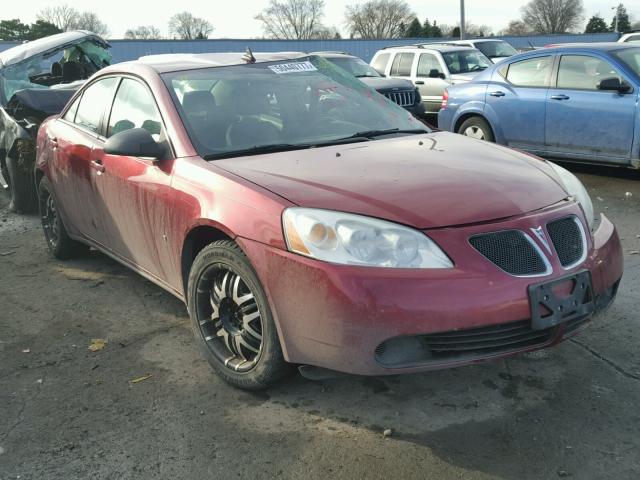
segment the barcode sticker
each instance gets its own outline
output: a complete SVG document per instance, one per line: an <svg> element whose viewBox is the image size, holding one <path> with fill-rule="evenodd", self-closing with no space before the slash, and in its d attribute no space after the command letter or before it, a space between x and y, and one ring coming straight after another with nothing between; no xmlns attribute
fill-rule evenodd
<svg viewBox="0 0 640 480"><path fill-rule="evenodd" d="M317 69L312 63L308 61L300 62L281 64L274 65L267 67L272 71L277 74L281 74L301 72L306 72L317 71Z"/></svg>

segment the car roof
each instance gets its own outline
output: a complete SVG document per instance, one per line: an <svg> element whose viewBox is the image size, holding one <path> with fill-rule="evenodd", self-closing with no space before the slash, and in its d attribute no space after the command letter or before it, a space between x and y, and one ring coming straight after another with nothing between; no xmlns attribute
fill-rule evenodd
<svg viewBox="0 0 640 480"><path fill-rule="evenodd" d="M324 58L360 58L346 52L330 51L319 51L315 52L312 52L308 54L318 56Z"/></svg>
<svg viewBox="0 0 640 480"><path fill-rule="evenodd" d="M505 40L497 38L478 38L474 39L456 40L455 40L444 42L442 43L447 44L454 44L475 43L485 43L498 42L509 43L505 41Z"/></svg>
<svg viewBox="0 0 640 480"><path fill-rule="evenodd" d="M190 54L167 54L151 55L140 57L138 60L125 63L136 64L143 64L153 69L159 73L215 67L241 65L245 65L248 63L245 59L247 52L239 52L237 53L212 53ZM309 54L302 52L269 52L267 53L251 53L257 62L254 63L260 63L295 59L309 56Z"/></svg>
<svg viewBox="0 0 640 480"><path fill-rule="evenodd" d="M559 49L569 49L571 50L576 49L598 51L609 51L618 50L626 48L634 48L633 44L628 45L622 44L618 42L602 42L600 43L577 43L555 44L545 49L552 49L550 50Z"/></svg>
<svg viewBox="0 0 640 480"><path fill-rule="evenodd" d="M98 44L104 48L109 48L109 44L99 36L91 32L82 30L77 30L52 35L18 45L0 53L0 68L14 65L41 54L54 53L59 50L87 41L91 41Z"/></svg>
<svg viewBox="0 0 640 480"><path fill-rule="evenodd" d="M463 45L458 46L456 45L451 45L444 43L421 43L423 44L405 45L399 45L386 47L380 51L406 50L408 49L412 50L416 49L421 50L428 50L437 51L442 53L453 52L468 50L476 50L472 47L467 47Z"/></svg>

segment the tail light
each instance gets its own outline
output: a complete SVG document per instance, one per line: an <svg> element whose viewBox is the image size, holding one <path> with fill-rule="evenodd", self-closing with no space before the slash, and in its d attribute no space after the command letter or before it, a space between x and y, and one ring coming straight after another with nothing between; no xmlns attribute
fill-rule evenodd
<svg viewBox="0 0 640 480"><path fill-rule="evenodd" d="M441 109L446 109L448 105L449 95L448 90L445 90L443 94L442 101Z"/></svg>

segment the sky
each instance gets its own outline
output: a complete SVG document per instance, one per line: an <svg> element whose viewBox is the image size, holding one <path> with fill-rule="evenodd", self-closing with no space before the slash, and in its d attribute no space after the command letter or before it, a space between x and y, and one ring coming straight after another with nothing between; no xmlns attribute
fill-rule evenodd
<svg viewBox="0 0 640 480"><path fill-rule="evenodd" d="M209 20L214 25L214 31L209 38L253 38L262 36L261 24L253 18L268 4L268 0L230 0L225 1L181 0L177 3L145 0L67 0L62 2L81 10L89 10L97 13L110 29L110 38L122 38L127 29L141 25L154 25L160 28L163 35L167 35L167 22L174 13L187 10L196 16ZM510 20L520 18L520 10L526 0L466 0L467 21L477 25L488 25L496 32L504 28ZM428 18L442 24L453 25L459 21L459 0L427 0L419 1L409 0L408 3L420 19ZM25 23L30 23L36 20L36 13L47 6L59 4L50 0L31 0L27 1L5 0L0 11L0 19L18 18ZM328 26L335 26L347 37L347 33L344 24L344 9L347 4L362 3L366 0L350 0L346 2L335 0L325 0L325 14L324 23ZM609 22L612 15L611 7L617 4L618 0L584 0L587 17L600 12ZM640 20L640 6L636 0L626 2L627 8L635 21Z"/></svg>

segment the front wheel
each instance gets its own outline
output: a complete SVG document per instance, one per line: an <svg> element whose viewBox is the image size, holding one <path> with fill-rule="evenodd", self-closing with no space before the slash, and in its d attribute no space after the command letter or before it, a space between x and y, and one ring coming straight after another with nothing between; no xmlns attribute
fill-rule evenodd
<svg viewBox="0 0 640 480"><path fill-rule="evenodd" d="M490 142L496 142L491 127L486 120L480 117L471 117L462 123L457 133L473 138Z"/></svg>
<svg viewBox="0 0 640 480"><path fill-rule="evenodd" d="M233 241L217 241L204 248L195 259L190 272L188 287L188 308L195 337L210 364L221 378L233 386L248 390L258 390L267 388L285 376L291 368L284 359L274 321L264 292L256 275L247 258Z"/></svg>

